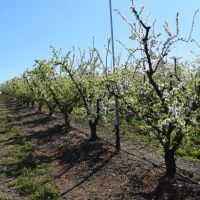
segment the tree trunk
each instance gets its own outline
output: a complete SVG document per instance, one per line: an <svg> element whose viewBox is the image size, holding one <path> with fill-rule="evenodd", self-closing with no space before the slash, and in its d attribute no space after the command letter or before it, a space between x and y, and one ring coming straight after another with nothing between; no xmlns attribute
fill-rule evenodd
<svg viewBox="0 0 200 200"><path fill-rule="evenodd" d="M32 107L30 108L34 108L34 101L32 101Z"/></svg>
<svg viewBox="0 0 200 200"><path fill-rule="evenodd" d="M41 111L41 109L43 105L43 103L39 103L38 107L39 105L38 110L39 111Z"/></svg>
<svg viewBox="0 0 200 200"><path fill-rule="evenodd" d="M66 125L69 125L70 121L70 117L69 117L68 113L64 113L65 121Z"/></svg>
<svg viewBox="0 0 200 200"><path fill-rule="evenodd" d="M91 139L92 141L96 141L97 137L96 130L96 125L98 125L94 122L93 124L91 120L90 119L89 123L91 131Z"/></svg>
<svg viewBox="0 0 200 200"><path fill-rule="evenodd" d="M27 102L27 106L29 106L29 102Z"/></svg>
<svg viewBox="0 0 200 200"><path fill-rule="evenodd" d="M89 123L91 131L91 139L92 141L96 141L97 140L96 127L98 123L99 117L100 108L99 107L99 103L101 100L102 99L97 99L97 117L94 121L93 123L90 119Z"/></svg>
<svg viewBox="0 0 200 200"><path fill-rule="evenodd" d="M53 114L53 109L50 108L49 111L49 117L51 118Z"/></svg>
<svg viewBox="0 0 200 200"><path fill-rule="evenodd" d="M174 177L174 176L176 173L176 166L174 154L176 152L172 149L171 151L167 145L165 147L164 145L165 157L166 171L166 175L168 175Z"/></svg>

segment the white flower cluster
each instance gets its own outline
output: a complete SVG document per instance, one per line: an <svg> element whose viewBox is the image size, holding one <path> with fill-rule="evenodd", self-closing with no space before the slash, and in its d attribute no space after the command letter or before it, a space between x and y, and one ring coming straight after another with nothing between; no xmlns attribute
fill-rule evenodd
<svg viewBox="0 0 200 200"><path fill-rule="evenodd" d="M162 140L163 144L165 144L170 140L166 139L164 139Z"/></svg>
<svg viewBox="0 0 200 200"><path fill-rule="evenodd" d="M106 106L108 105L107 101L101 101L100 103L99 101L100 115L100 122L103 123L107 122L106 113L107 115L107 107Z"/></svg>
<svg viewBox="0 0 200 200"><path fill-rule="evenodd" d="M88 117L88 121L90 121L90 119L93 123L94 121L97 117L97 114L96 109L95 111L92 105L89 106L90 115Z"/></svg>
<svg viewBox="0 0 200 200"><path fill-rule="evenodd" d="M49 89L54 90L54 87L52 86L49 87L51 88Z"/></svg>
<svg viewBox="0 0 200 200"><path fill-rule="evenodd" d="M177 104L179 103L174 103L176 104L172 107L170 109L173 115L176 119L180 118L181 112L183 108L183 104L179 105Z"/></svg>
<svg viewBox="0 0 200 200"><path fill-rule="evenodd" d="M141 74L146 75L146 71L141 68L140 68L136 70L136 74L137 73Z"/></svg>
<svg viewBox="0 0 200 200"><path fill-rule="evenodd" d="M169 124L171 124L175 122L176 120L173 118L168 118L164 120L160 125L160 127L169 126Z"/></svg>
<svg viewBox="0 0 200 200"><path fill-rule="evenodd" d="M165 21L166 26L164 25L163 25L165 29L165 30L169 37L172 37L172 34L170 28L168 24L169 23ZM169 40L171 39L169 38L168 38Z"/></svg>
<svg viewBox="0 0 200 200"><path fill-rule="evenodd" d="M112 107L115 103L113 101L109 101L107 97L105 97L100 101L99 102L99 106L100 110L99 115L100 119L100 123L104 123L107 122L107 117L106 117L108 109L108 107ZM89 107L88 105L90 114L88 117L88 121L92 120L93 123L94 121L97 117L98 113L96 111L96 105L92 103L91 105L90 103Z"/></svg>

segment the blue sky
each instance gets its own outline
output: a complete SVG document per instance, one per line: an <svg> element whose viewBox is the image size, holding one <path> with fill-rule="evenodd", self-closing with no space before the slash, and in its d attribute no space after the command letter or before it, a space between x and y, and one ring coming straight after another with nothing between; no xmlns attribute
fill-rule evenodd
<svg viewBox="0 0 200 200"><path fill-rule="evenodd" d="M64 55L75 46L77 55L79 55L78 46L82 51L86 48L86 59L88 55L88 47L92 47L93 43L93 35L95 39L95 46L99 51L101 56L105 61L106 51L104 45L107 45L107 38L111 37L110 24L109 0L103 0L99 1L95 0L78 0L74 1L70 0L36 0L32 1L22 0L8 0L0 2L0 17L1 21L0 42L0 84L24 72L27 68L31 69L35 59L48 59L52 58L52 51L50 45L54 46L56 50L62 49ZM175 19L176 15L176 11L180 12L179 18L180 32L179 36L188 38L194 12L200 7L200 0L170 0L166 1L162 0L135 0L136 7L139 11L143 3L146 7L142 15L143 19L146 19L147 13L152 12L149 24L155 19L157 19L155 29L156 33L162 33L161 39L165 41L167 39L167 35L164 30L164 21L168 22L173 34L176 32ZM121 18L117 13L113 11L113 17L114 39L118 39L128 47L130 48L138 46L138 43L128 39L131 33L130 28ZM200 49L194 44L181 43L176 43L176 48L171 55L183 56L183 60L192 60L195 58L190 52L191 49L199 55ZM135 17L130 10L131 0L112 0L112 10L117 9L131 22L136 22ZM192 37L200 43L200 25L200 11L196 16L194 29ZM122 46L115 41L115 53L118 54L121 50ZM127 53L123 48L122 53L121 64L127 59Z"/></svg>

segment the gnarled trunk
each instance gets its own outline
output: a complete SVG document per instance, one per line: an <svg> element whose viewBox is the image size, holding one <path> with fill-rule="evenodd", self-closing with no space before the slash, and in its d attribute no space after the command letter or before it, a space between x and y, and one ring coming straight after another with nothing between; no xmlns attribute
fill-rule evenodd
<svg viewBox="0 0 200 200"><path fill-rule="evenodd" d="M53 113L53 109L49 109L49 117L52 118Z"/></svg>
<svg viewBox="0 0 200 200"><path fill-rule="evenodd" d="M34 108L34 101L32 101L32 107L30 108Z"/></svg>
<svg viewBox="0 0 200 200"><path fill-rule="evenodd" d="M55 106L51 106L53 105L47 103L47 104L49 111L49 117L51 118L54 112L55 108Z"/></svg>
<svg viewBox="0 0 200 200"><path fill-rule="evenodd" d="M39 103L38 107L38 111L41 111L41 109L43 105L43 103Z"/></svg>
<svg viewBox="0 0 200 200"><path fill-rule="evenodd" d="M94 122L94 124L90 119L89 123L91 131L91 139L92 141L96 141L97 137L96 131L96 127L97 123Z"/></svg>
<svg viewBox="0 0 200 200"><path fill-rule="evenodd" d="M176 165L175 160L176 160L174 156L175 151L172 149L170 150L168 146L166 145L164 146L165 156L166 171L166 175L169 175L173 177L176 173Z"/></svg>
<svg viewBox="0 0 200 200"><path fill-rule="evenodd" d="M90 119L89 123L91 131L91 139L92 141L96 141L97 140L96 127L98 123L99 117L100 108L99 107L99 103L101 100L102 99L97 99L97 117L94 121L93 123Z"/></svg>
<svg viewBox="0 0 200 200"><path fill-rule="evenodd" d="M70 121L70 117L68 113L64 113L65 120L65 124L68 125L69 125Z"/></svg>

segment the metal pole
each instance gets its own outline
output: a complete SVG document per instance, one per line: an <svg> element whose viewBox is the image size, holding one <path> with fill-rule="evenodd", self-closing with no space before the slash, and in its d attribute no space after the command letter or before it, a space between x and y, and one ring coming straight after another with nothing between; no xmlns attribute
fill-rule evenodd
<svg viewBox="0 0 200 200"><path fill-rule="evenodd" d="M116 148L119 152L120 147L120 143L119 130L119 120L118 105L118 99L115 95L115 108L117 123L116 127L115 125L116 131ZM112 48L113 60L113 70L115 74L115 70L114 66L115 67L114 48L113 32L112 14L112 11L111 0L109 0L110 10L110 16L111 32Z"/></svg>

